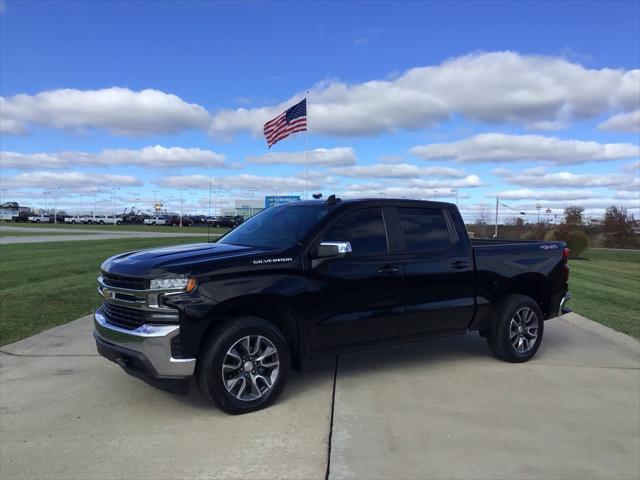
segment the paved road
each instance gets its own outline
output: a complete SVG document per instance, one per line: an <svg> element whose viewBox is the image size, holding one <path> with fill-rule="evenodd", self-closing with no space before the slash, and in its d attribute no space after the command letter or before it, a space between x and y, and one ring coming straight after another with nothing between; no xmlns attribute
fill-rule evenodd
<svg viewBox="0 0 640 480"><path fill-rule="evenodd" d="M89 317L4 347L0 359L0 405L1 409L0 468L3 479L26 478L324 478L329 464L330 478L640 478L640 344L633 339L574 314L546 323L545 339L536 359L526 364L512 365L493 359L477 334L339 356L336 370L333 357L314 363L305 374L295 374L280 400L269 409L243 416L228 416L208 407L193 390L186 398L162 392L122 373L118 367L95 355Z"/></svg>
<svg viewBox="0 0 640 480"><path fill-rule="evenodd" d="M165 232L154 230L144 231L117 231L109 230L108 228L96 230L65 228L46 228L48 227L37 228L6 226L1 226L0 231L5 232L23 232L34 233L34 236L6 236L0 237L0 244L31 243L36 243L56 241L72 241L101 240L131 238L186 237L191 236L201 238L207 234L206 229L202 229L201 233L195 233L191 230L184 233L169 232ZM221 234L211 234L211 238L217 238ZM39 233L56 233L56 235L42 235Z"/></svg>

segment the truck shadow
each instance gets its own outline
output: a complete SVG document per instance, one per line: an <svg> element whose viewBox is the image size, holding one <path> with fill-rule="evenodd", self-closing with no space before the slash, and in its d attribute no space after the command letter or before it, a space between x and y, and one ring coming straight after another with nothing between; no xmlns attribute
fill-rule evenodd
<svg viewBox="0 0 640 480"><path fill-rule="evenodd" d="M458 366L469 363L482 364L503 363L493 356L488 347L487 342L476 333L424 340L398 345L368 349L310 360L305 365L302 372L291 371L287 386L278 403L291 400L301 395L315 395L328 389L332 389L337 359L337 381L354 376L374 376L383 373L392 375L394 371L403 372L412 369L436 370L443 366ZM210 405L201 398L196 385L192 384L188 396L176 396L180 401L198 409L213 409Z"/></svg>

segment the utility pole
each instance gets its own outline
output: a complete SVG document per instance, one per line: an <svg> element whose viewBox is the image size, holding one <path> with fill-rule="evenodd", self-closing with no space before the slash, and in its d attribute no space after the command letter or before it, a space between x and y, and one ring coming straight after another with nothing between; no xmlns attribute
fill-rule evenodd
<svg viewBox="0 0 640 480"><path fill-rule="evenodd" d="M494 234L493 238L496 239L498 238L498 224L499 204L499 198L497 195L496 200L495 220L495 227Z"/></svg>

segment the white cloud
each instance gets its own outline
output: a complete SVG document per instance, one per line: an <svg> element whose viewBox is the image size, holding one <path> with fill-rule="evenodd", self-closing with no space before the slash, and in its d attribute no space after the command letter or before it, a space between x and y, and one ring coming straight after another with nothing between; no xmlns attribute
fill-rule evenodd
<svg viewBox="0 0 640 480"><path fill-rule="evenodd" d="M24 173L14 176L7 176L3 177L3 186L6 185L12 188L36 188L49 189L55 187L80 191L89 190L96 187L103 188L107 186L123 187L138 186L142 185L141 181L135 177L130 175L116 175L75 172L67 172L63 173L42 171Z"/></svg>
<svg viewBox="0 0 640 480"><path fill-rule="evenodd" d="M542 167L522 171L517 173L510 170L499 168L494 170L494 174L499 176L509 183L529 187L545 187L549 188L560 187L586 188L599 187L610 187L623 190L636 188L640 188L638 178L632 179L628 175L612 174L576 174L569 172L563 172L549 173Z"/></svg>
<svg viewBox="0 0 640 480"><path fill-rule="evenodd" d="M250 174L242 174L238 175L221 177L213 177L213 186L227 190L248 190L253 189L261 191L276 192L300 192L305 190L306 180L302 178L288 177L278 177L258 176ZM161 187L170 188L186 188L208 190L210 183L210 177L202 175L183 175L181 176L168 176L157 179L155 183ZM310 177L309 188L318 188L318 183Z"/></svg>
<svg viewBox="0 0 640 480"><path fill-rule="evenodd" d="M587 162L608 161L637 157L640 153L640 147L628 143L604 144L593 141L565 140L554 137L548 137L536 135L510 135L498 133L485 133L455 142L416 146L410 149L410 153L426 160L437 159L449 159L462 163L532 161L546 161L558 165L578 164Z"/></svg>
<svg viewBox="0 0 640 480"><path fill-rule="evenodd" d="M420 167L410 164L394 164L385 163L379 164L346 167L330 168L330 173L347 177L364 178L410 178L425 177L429 176L434 177L445 177L460 178L465 176L465 172L453 168L440 166L428 167Z"/></svg>
<svg viewBox="0 0 640 480"><path fill-rule="evenodd" d="M540 201L549 200L558 200L562 201L571 200L581 200L594 197L592 193L593 192L581 190L540 190L521 189L517 190L500 191L489 195L491 197L499 196L500 200L536 200Z"/></svg>
<svg viewBox="0 0 640 480"><path fill-rule="evenodd" d="M202 167L208 168L223 167L225 158L223 154L197 148L169 147L156 145L138 149L107 149L97 153L67 151L52 153L32 153L28 154L6 151L0 152L0 167L5 168L28 169L39 168L62 168L96 166L137 166L154 169L163 168Z"/></svg>
<svg viewBox="0 0 640 480"><path fill-rule="evenodd" d="M638 161L627 164L622 167L622 170L628 172L637 173L635 174L639 173L640 169L640 160L638 160Z"/></svg>
<svg viewBox="0 0 640 480"><path fill-rule="evenodd" d="M618 191L614 194L615 198L624 199L636 200L640 200L640 190L631 190L627 191Z"/></svg>
<svg viewBox="0 0 640 480"><path fill-rule="evenodd" d="M339 147L335 148L320 148L309 151L309 163L315 167L353 165L356 163L357 159L355 152L352 147ZM258 156L251 156L246 159L251 163L258 164L278 164L305 165L307 160L307 152L271 152L264 155Z"/></svg>
<svg viewBox="0 0 640 480"><path fill-rule="evenodd" d="M557 128L574 119L591 118L611 110L629 110L638 108L637 86L640 79L640 70L590 69L558 57L527 55L508 52L475 53L450 59L439 65L414 68L392 80L373 80L358 84L350 84L334 81L317 83L310 91L308 102L310 132L341 136L374 135L399 129L416 129L429 127L456 114L472 120L494 123L517 123L532 128ZM214 135L227 137L241 131L248 131L260 136L264 123L304 96L302 91L278 105L251 109L222 110L214 115L210 131Z"/></svg>
<svg viewBox="0 0 640 480"><path fill-rule="evenodd" d="M41 92L35 95L21 94L10 97L0 97L0 125L2 133L26 133L31 125L35 125L80 131L91 128L105 129L118 135L145 135L174 133L190 129L206 129L210 121L210 115L202 106L186 102L178 96L151 89L133 91L127 88L114 87L96 90L61 89Z"/></svg>
<svg viewBox="0 0 640 480"><path fill-rule="evenodd" d="M640 132L640 109L632 112L616 114L598 125L599 129L607 131L626 132Z"/></svg>

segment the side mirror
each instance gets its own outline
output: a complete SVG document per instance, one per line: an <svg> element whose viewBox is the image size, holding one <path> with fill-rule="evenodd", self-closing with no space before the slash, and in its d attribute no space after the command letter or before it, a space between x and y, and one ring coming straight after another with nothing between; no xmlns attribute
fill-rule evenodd
<svg viewBox="0 0 640 480"><path fill-rule="evenodd" d="M347 241L341 242L322 242L319 247L316 254L316 258L337 258L349 256L352 251L351 243Z"/></svg>

